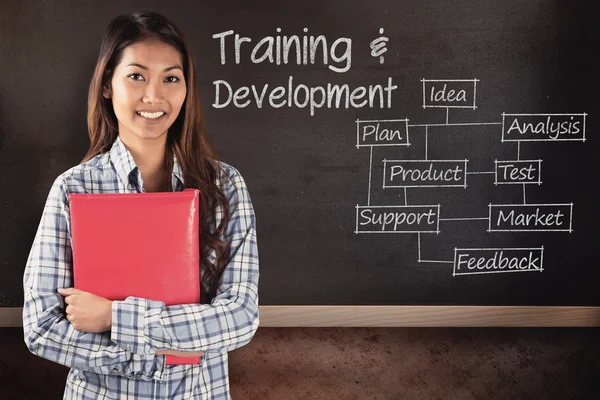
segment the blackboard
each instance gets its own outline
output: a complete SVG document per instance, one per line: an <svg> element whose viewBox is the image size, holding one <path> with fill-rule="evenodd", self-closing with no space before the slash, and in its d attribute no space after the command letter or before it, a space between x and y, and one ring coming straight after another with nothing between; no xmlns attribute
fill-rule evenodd
<svg viewBox="0 0 600 400"><path fill-rule="evenodd" d="M222 160L238 168L248 184L257 215L260 258L260 301L262 305L360 305L599 306L596 247L598 199L594 187L599 180L597 131L599 42L592 3L551 0L532 2L342 0L336 1L209 1L197 2L3 1L0 10L0 181L2 188L0 215L0 307L22 306L22 273L47 194L55 177L81 160L87 148L86 108L87 90L103 31L114 15L148 9L165 14L185 32L196 58L208 132ZM239 63L235 51L236 34L239 38Z"/></svg>

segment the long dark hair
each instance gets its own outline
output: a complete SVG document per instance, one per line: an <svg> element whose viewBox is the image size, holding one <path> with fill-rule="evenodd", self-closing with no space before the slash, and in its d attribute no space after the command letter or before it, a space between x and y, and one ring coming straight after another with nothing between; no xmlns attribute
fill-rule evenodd
<svg viewBox="0 0 600 400"><path fill-rule="evenodd" d="M83 162L109 150L118 135L118 123L110 100L103 97L103 88L109 88L115 68L120 61L124 48L147 38L154 37L175 48L182 55L184 75L187 87L187 95L178 116L168 131L165 158L165 169L169 178L172 173L174 155L181 165L185 188L195 188L200 190L200 245L201 265L204 269L202 275L202 303L209 303L215 295L222 273L228 262L230 250L229 243L221 239L230 218L228 201L220 187L216 185L215 178L226 179L218 164L216 153L205 137L204 124L200 99L197 87L197 74L194 60L182 32L164 16L153 12L144 12L118 16L111 21L103 37L97 62L88 92L88 129L90 140L90 146ZM214 227L214 217L218 209L222 212L222 218L218 226ZM166 190L172 191L171 179L166 179L167 185ZM209 256L214 250L214 262Z"/></svg>

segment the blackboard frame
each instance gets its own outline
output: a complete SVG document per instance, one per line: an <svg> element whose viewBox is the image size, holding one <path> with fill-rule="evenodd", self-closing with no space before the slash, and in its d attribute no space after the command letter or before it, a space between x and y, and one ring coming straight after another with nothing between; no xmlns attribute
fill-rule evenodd
<svg viewBox="0 0 600 400"><path fill-rule="evenodd" d="M260 327L267 327L600 327L600 307L560 306L359 306L269 306L260 306ZM22 327L22 308L11 307L9 308L0 308L0 327Z"/></svg>

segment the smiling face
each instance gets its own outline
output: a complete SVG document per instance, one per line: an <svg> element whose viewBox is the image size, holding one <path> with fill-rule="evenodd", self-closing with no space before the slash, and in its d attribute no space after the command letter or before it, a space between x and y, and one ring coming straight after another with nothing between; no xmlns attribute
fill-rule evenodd
<svg viewBox="0 0 600 400"><path fill-rule="evenodd" d="M155 38L151 38L132 44L124 49L120 61L116 67L111 80L111 89L104 89L104 97L112 99L113 108L118 121L119 134L125 143L150 140L166 141L166 133L178 116L186 96L187 89L183 72L182 55L173 47Z"/></svg>

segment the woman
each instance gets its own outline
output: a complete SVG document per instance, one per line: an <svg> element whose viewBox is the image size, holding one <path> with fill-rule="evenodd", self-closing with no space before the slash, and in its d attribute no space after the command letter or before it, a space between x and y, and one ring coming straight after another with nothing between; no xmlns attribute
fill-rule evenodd
<svg viewBox="0 0 600 400"><path fill-rule="evenodd" d="M25 342L32 353L69 367L64 399L229 399L227 352L249 343L258 326L258 260L254 214L247 188L238 171L227 164L218 162L204 135L194 61L181 31L164 17L155 13L146 12L114 18L104 36L88 96L88 127L91 143L83 162L59 176L51 188L28 260L24 276L25 301L23 315ZM200 222L202 304L167 306L161 302L131 296L123 301L113 301L73 288L68 194L73 193L120 193L166 191L181 191L185 188L198 188L201 193ZM165 354L180 355L202 355L202 365L165 365Z"/></svg>

